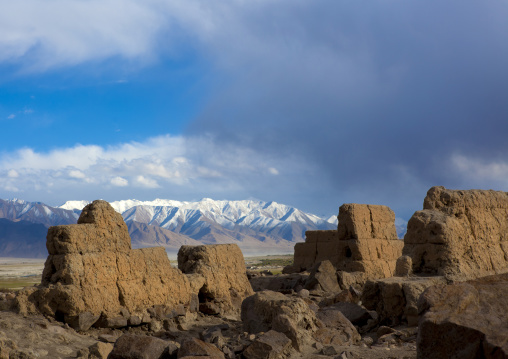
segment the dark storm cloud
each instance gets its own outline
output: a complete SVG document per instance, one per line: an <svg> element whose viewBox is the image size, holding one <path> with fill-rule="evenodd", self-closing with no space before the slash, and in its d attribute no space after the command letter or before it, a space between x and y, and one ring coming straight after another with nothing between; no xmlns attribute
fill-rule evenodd
<svg viewBox="0 0 508 359"><path fill-rule="evenodd" d="M289 153L302 155L302 168L308 163L318 167L318 172L306 181L315 185L309 188L316 206L337 206L336 202L366 202L387 204L406 217L420 208L426 190L434 185L462 188L495 185L505 187L494 189L508 190L508 181L487 176L482 181L471 175L470 165L457 166L457 155L465 162L476 161L488 169L488 164L495 162L505 165L508 161L508 2L438 1L417 2L409 1L357 2L333 1L291 2L287 1L233 9L234 16L226 18L207 49L216 62L216 67L230 79L215 86L216 93L190 131L213 133L218 141L247 144L258 150L283 156Z"/></svg>

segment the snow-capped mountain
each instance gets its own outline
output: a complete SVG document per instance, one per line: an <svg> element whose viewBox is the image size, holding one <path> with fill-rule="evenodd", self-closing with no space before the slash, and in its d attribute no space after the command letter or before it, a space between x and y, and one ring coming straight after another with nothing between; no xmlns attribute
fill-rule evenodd
<svg viewBox="0 0 508 359"><path fill-rule="evenodd" d="M182 244L237 243L246 254L265 253L292 253L295 242L304 241L306 230L329 229L336 228L336 224L331 223L326 219L301 211L295 208L274 202L250 201L218 201L207 198L197 202L184 202L160 199L151 201L128 200L112 202L111 205L124 217L131 235L133 247L141 247L163 245L170 252L176 252ZM0 200L0 217L15 222L25 221L42 224L46 227L55 225L76 223L82 209L89 201L70 201L57 208L38 203L19 200ZM41 256L41 253L27 253L28 257ZM18 227L22 236L22 226L13 226ZM45 238L41 237L41 242L45 244ZM9 239L2 239L3 243Z"/></svg>
<svg viewBox="0 0 508 359"><path fill-rule="evenodd" d="M274 202L267 202L247 200L237 201L214 200L207 198L197 202L184 202L160 199L149 201L128 200L111 202L112 207L122 215L127 223L134 222L152 225L178 233L186 235L196 240L203 240L204 236L220 228L224 235L224 230L228 230L227 237L231 236L233 240L242 241L240 234L247 235L263 241L270 237L278 241L283 240L291 242L304 241L305 230L326 229L336 228L336 224L331 223L326 220L314 215L306 213L295 208ZM70 201L59 208L77 211L89 202L79 201Z"/></svg>
<svg viewBox="0 0 508 359"><path fill-rule="evenodd" d="M17 199L5 200L0 199L0 218L4 218L15 222L23 220L29 222L42 224L48 227L56 225L77 223L76 222L80 215L62 208L51 207L39 202L29 202Z"/></svg>

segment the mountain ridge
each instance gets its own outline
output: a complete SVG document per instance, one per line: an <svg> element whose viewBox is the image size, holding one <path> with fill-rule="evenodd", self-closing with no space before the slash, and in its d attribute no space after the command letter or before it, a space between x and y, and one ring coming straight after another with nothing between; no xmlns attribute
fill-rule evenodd
<svg viewBox="0 0 508 359"><path fill-rule="evenodd" d="M169 253L174 253L184 244L237 243L245 254L252 255L270 253L292 253L294 244L304 240L306 230L329 229L336 228L336 224L332 224L325 219L273 201L268 202L249 200L236 201L216 200L205 198L200 201L191 202L157 199L152 201L127 200L110 202L113 208L122 214L131 234L132 244L134 248L159 245L164 246ZM5 218L13 222L24 220L29 222L42 224L47 227L54 225L76 223L82 208L90 202L86 201L69 201L58 207L51 207L39 202L30 202L17 200L0 200L0 218ZM38 253L30 256L39 256L42 254Z"/></svg>

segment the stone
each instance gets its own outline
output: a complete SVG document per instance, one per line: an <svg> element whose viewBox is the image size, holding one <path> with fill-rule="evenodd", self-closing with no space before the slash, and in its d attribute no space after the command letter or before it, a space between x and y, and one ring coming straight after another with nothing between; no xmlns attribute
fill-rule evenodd
<svg viewBox="0 0 508 359"><path fill-rule="evenodd" d="M508 358L508 274L500 274L481 278L465 282L448 285L437 285L429 288L421 295L418 305L420 312L420 320L417 341L417 347L418 357L425 358L430 357L438 359L445 358Z"/></svg>
<svg viewBox="0 0 508 359"><path fill-rule="evenodd" d="M321 352L323 355L330 356L338 354L338 353L336 349L333 345L325 345L321 351Z"/></svg>
<svg viewBox="0 0 508 359"><path fill-rule="evenodd" d="M78 331L86 331L96 323L99 319L101 315L94 315L89 312L82 312L75 316L67 316L64 318L66 323L70 325L69 326Z"/></svg>
<svg viewBox="0 0 508 359"><path fill-rule="evenodd" d="M291 274L283 274L275 276L264 276L252 277L250 280L252 287L255 292L265 290L278 291L286 293L293 291L291 290L297 291L303 288L306 281L308 277L308 273L295 273Z"/></svg>
<svg viewBox="0 0 508 359"><path fill-rule="evenodd" d="M373 318L370 312L366 309L359 305L355 303L349 302L338 302L330 306L323 308L319 311L323 313L317 317L323 321L322 316L326 316L333 312L338 311L344 315L353 325L360 326L367 324L367 321Z"/></svg>
<svg viewBox="0 0 508 359"><path fill-rule="evenodd" d="M241 318L243 323L244 330L250 333L268 332L270 330L274 330L285 334L292 342L293 348L300 350L305 345L309 345L313 342L312 335L318 328L324 326L316 317L316 316L303 299L296 297L289 297L277 292L267 291L261 291L245 299L242 304Z"/></svg>
<svg viewBox="0 0 508 359"><path fill-rule="evenodd" d="M98 339L103 342L106 343L114 343L118 340L118 336L117 335L109 334L101 333L103 334L99 334Z"/></svg>
<svg viewBox="0 0 508 359"><path fill-rule="evenodd" d="M88 359L107 359L109 354L110 354L113 349L113 344L100 342L97 342L88 348L89 352L89 356Z"/></svg>
<svg viewBox="0 0 508 359"><path fill-rule="evenodd" d="M316 291L333 292L340 292L341 290L337 280L337 276L335 268L329 260L326 260L319 263L312 269L308 278L305 284L305 289Z"/></svg>
<svg viewBox="0 0 508 359"><path fill-rule="evenodd" d="M409 256L404 255L400 257L399 257L396 262L395 276L406 277L412 274L412 258Z"/></svg>
<svg viewBox="0 0 508 359"><path fill-rule="evenodd" d="M412 258L412 268L414 273L423 274L442 275L453 281L459 281L507 271L508 267L508 192L487 190L450 190L443 187L432 187L427 193L424 203L423 210L415 212L408 223L408 229L404 239L405 244L403 254Z"/></svg>
<svg viewBox="0 0 508 359"><path fill-rule="evenodd" d="M141 325L142 321L142 320L139 316L133 315L128 320L128 325L131 326L136 326Z"/></svg>
<svg viewBox="0 0 508 359"><path fill-rule="evenodd" d="M406 322L409 326L414 326L418 325L418 299L425 289L436 284L445 284L447 280L443 277L392 277L366 282L362 294L362 305L369 310L376 311L379 315L379 320L381 324L396 325Z"/></svg>
<svg viewBox="0 0 508 359"><path fill-rule="evenodd" d="M377 329L376 334L378 338L379 338L385 335L394 333L396 330L390 327L385 326L381 326Z"/></svg>
<svg viewBox="0 0 508 359"><path fill-rule="evenodd" d="M202 308L211 314L228 313L239 313L243 299L254 293L246 275L245 262L240 248L235 244L217 244L219 245L182 246L178 253L178 267L184 273L202 277L204 281L199 284L198 292L200 307L200 311L202 303L213 303ZM199 283L197 277L191 282Z"/></svg>
<svg viewBox="0 0 508 359"><path fill-rule="evenodd" d="M106 201L95 201L83 209L78 224L50 227L48 231L47 244L49 254L44 267L41 286L20 291L16 299L17 310L23 314L39 312L68 323L79 330L83 330L98 315L109 319L100 321L107 327L127 326L126 320L132 315L143 318L148 308L157 305L173 308L181 304L188 306L191 299L190 285L186 275L179 270L172 267L163 247L137 249L132 250L127 228L121 216ZM122 324L108 321L118 317L122 317Z"/></svg>
<svg viewBox="0 0 508 359"><path fill-rule="evenodd" d="M116 342L113 349L107 359L162 359L168 355L168 343L161 339L149 336L128 334L123 334Z"/></svg>
<svg viewBox="0 0 508 359"><path fill-rule="evenodd" d="M196 338L191 338L183 341L180 348L178 352L177 358L182 358L192 356L198 357L202 357L206 356L212 359L225 359L224 354L215 346L211 344L203 342L203 341Z"/></svg>
<svg viewBox="0 0 508 359"><path fill-rule="evenodd" d="M321 320L326 327L318 330L314 335L314 339L324 344L351 345L357 344L361 339L361 337L354 325L343 315L341 311L335 308L329 308L320 309L317 313L317 318Z"/></svg>
<svg viewBox="0 0 508 359"><path fill-rule="evenodd" d="M243 357L247 359L284 359L289 357L292 348L291 341L287 336L282 333L272 330L271 330L258 337L251 345L250 344L243 353Z"/></svg>
<svg viewBox="0 0 508 359"><path fill-rule="evenodd" d="M126 327L128 323L127 319L121 316L118 316L113 318L107 317L102 317L93 325L100 328L110 328L114 329Z"/></svg>

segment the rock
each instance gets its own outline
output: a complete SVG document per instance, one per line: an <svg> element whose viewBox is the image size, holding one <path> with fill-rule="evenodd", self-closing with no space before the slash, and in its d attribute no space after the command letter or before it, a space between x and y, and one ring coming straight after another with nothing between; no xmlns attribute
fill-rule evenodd
<svg viewBox="0 0 508 359"><path fill-rule="evenodd" d="M322 354L325 355L330 356L338 354L337 350L336 349L333 345L327 345L326 347L325 345L321 351Z"/></svg>
<svg viewBox="0 0 508 359"><path fill-rule="evenodd" d="M252 288L247 278L245 264L242 252L236 244L218 244L220 245L182 246L178 253L178 265L183 273L202 276L204 282L198 290L199 301L201 311L201 304L209 302L215 303L212 305L206 305L202 308L214 314L229 312L239 312L243 299L253 293ZM197 283L197 278L192 280Z"/></svg>
<svg viewBox="0 0 508 359"><path fill-rule="evenodd" d="M177 358L182 358L186 357L191 356L201 357L206 356L212 359L225 359L224 355L218 348L211 344L207 343L195 338L191 338L183 341L180 348L178 352Z"/></svg>
<svg viewBox="0 0 508 359"><path fill-rule="evenodd" d="M411 275L412 273L412 258L409 256L404 255L398 258L396 264L395 276L405 277Z"/></svg>
<svg viewBox="0 0 508 359"><path fill-rule="evenodd" d="M434 285L447 282L444 277L394 277L365 282L364 289L362 295L362 304L366 309L376 311L379 315L379 322L390 325L397 325L403 322L407 322L409 326L414 326L418 325L418 299L421 293L427 288Z"/></svg>
<svg viewBox="0 0 508 359"><path fill-rule="evenodd" d="M302 289L308 277L308 273L296 273L292 274L285 274L273 276L263 276L251 277L250 282L254 291L260 291L267 290L285 292L289 292L292 290L297 291Z"/></svg>
<svg viewBox="0 0 508 359"><path fill-rule="evenodd" d="M305 345L309 345L313 342L312 335L319 327L323 325L316 317L314 313L305 302L303 299L296 297L289 297L277 292L267 291L263 291L246 298L242 304L242 308L241 317L245 331L252 333L267 332L271 329L285 334L292 342L293 347L299 350Z"/></svg>
<svg viewBox="0 0 508 359"><path fill-rule="evenodd" d="M89 352L89 356L88 359L107 359L109 354L110 354L113 349L113 344L107 343L98 342L88 348Z"/></svg>
<svg viewBox="0 0 508 359"><path fill-rule="evenodd" d="M125 317L119 316L112 318L103 316L93 325L97 327L108 328L116 329L119 328L126 327L128 323L128 321Z"/></svg>
<svg viewBox="0 0 508 359"><path fill-rule="evenodd" d="M89 312L82 312L75 316L68 316L64 317L65 322L74 329L78 331L86 331L100 319L100 315L94 315Z"/></svg>
<svg viewBox="0 0 508 359"><path fill-rule="evenodd" d="M163 359L164 355L168 356L168 343L161 339L149 336L128 334L123 334L116 342L113 349L107 359Z"/></svg>
<svg viewBox="0 0 508 359"><path fill-rule="evenodd" d="M404 239L405 243L404 254L412 258L413 273L442 275L451 280L464 280L506 271L508 267L508 203L508 193L482 190L449 190L442 187L432 187L427 193L422 211L417 211L408 222L408 229Z"/></svg>
<svg viewBox="0 0 508 359"><path fill-rule="evenodd" d="M309 290L305 289L300 289L302 290L298 291L297 295L302 298L308 298L310 293L309 294Z"/></svg>
<svg viewBox="0 0 508 359"><path fill-rule="evenodd" d="M141 325L142 321L142 320L139 316L133 315L128 320L128 325L131 326L136 326Z"/></svg>
<svg viewBox="0 0 508 359"><path fill-rule="evenodd" d="M385 326L380 326L376 332L377 337L379 338L387 334L391 334L395 332L396 332L396 330L392 328Z"/></svg>
<svg viewBox="0 0 508 359"><path fill-rule="evenodd" d="M142 318L146 313L146 309L154 305L174 307L180 304L188 305L191 298L190 286L187 278L179 269L172 268L164 248L147 248L132 250L128 230L121 216L106 201L95 201L84 208L77 224L51 227L48 231L47 244L49 255L46 261L42 279L42 285L38 288L29 288L20 292L16 298L16 306L19 312L25 314L38 311L61 320L66 320L79 330L83 330L95 316L103 314L104 318L114 318L122 316L126 320L132 314Z"/></svg>
<svg viewBox="0 0 508 359"><path fill-rule="evenodd" d="M118 339L119 337L116 335L110 334L106 334L102 333L104 334L99 334L98 339L103 342L106 343L115 343Z"/></svg>
<svg viewBox="0 0 508 359"><path fill-rule="evenodd" d="M202 332L201 332L200 336L202 340L208 343L216 344L218 348L219 347L222 347L223 344L225 344L225 340L222 334L222 330L228 329L230 327L226 324L222 324L224 325L214 326L206 329Z"/></svg>
<svg viewBox="0 0 508 359"><path fill-rule="evenodd" d="M340 292L341 289L338 283L337 278L336 270L332 264L328 259L319 263L312 269L310 274L305 284L305 289L317 291L332 292Z"/></svg>
<svg viewBox="0 0 508 359"><path fill-rule="evenodd" d="M370 312L361 306L355 303L347 302L339 302L327 307L320 310L326 315L326 313L330 313L333 311L339 311L353 324L357 326L362 326L366 324L368 320L373 319L373 318Z"/></svg>
<svg viewBox="0 0 508 359"><path fill-rule="evenodd" d="M425 358L431 357L436 359L447 358L508 358L508 273L481 278L467 282L448 285L438 285L428 288L421 296L418 305L421 316L417 340L418 357Z"/></svg>
<svg viewBox="0 0 508 359"><path fill-rule="evenodd" d="M314 339L315 339L323 344L350 345L357 344L361 339L361 337L354 325L343 315L341 311L335 308L329 308L322 309L317 312L317 318L320 319L327 328L320 328L314 335Z"/></svg>
<svg viewBox="0 0 508 359"><path fill-rule="evenodd" d="M302 271L311 268L321 261L328 260L338 271L364 273L361 275L355 275L353 281L362 284L368 279L391 277L395 271L396 261L402 254L403 241L398 240L395 227L395 216L392 210L386 206L353 204L343 204L339 210L339 222L337 231L306 231L306 242L295 244L294 266ZM354 283L350 282L341 287L345 289ZM353 278L345 278L346 281Z"/></svg>
<svg viewBox="0 0 508 359"><path fill-rule="evenodd" d="M287 336L282 333L272 330L271 330L257 338L243 353L243 356L247 359L284 359L289 357L292 348L291 341Z"/></svg>

